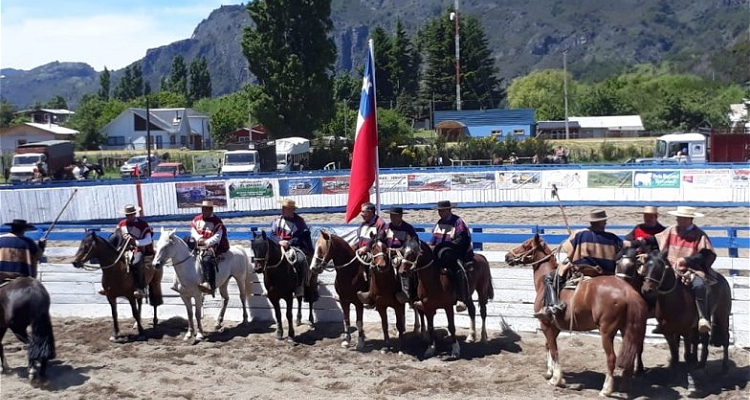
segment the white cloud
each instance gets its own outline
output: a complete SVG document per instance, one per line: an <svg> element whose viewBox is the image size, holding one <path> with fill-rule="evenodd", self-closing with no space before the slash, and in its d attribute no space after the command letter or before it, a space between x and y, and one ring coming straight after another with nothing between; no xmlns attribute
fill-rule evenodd
<svg viewBox="0 0 750 400"><path fill-rule="evenodd" d="M128 4L122 4L122 10L103 9L97 2L89 1L91 9L86 9L80 2L75 4L75 11L70 8L38 13L16 6L2 8L0 68L30 69L53 61L70 62L85 62L98 71L103 70L105 66L109 69L120 69L145 56L147 49L163 46L175 41L189 38L199 22L208 17L211 11L220 5L217 0L201 0L197 3L155 6L128 8ZM73 16L66 13L73 10Z"/></svg>

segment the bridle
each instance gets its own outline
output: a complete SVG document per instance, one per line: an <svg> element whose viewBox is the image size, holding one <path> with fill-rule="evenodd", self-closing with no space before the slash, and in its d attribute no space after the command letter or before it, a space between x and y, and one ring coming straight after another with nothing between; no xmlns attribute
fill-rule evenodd
<svg viewBox="0 0 750 400"><path fill-rule="evenodd" d="M509 261L524 265L531 265L533 268L547 261L555 256L556 252L558 252L560 248L559 246L553 250L548 253L546 253L544 249L546 246L545 240L540 240L537 244L537 242L527 250L519 254L514 251L517 249L512 249L507 253L512 257ZM537 250L541 250L545 255L545 257L535 261L530 262L526 261L528 258L532 257ZM525 249L524 245L520 246Z"/></svg>
<svg viewBox="0 0 750 400"><path fill-rule="evenodd" d="M415 273L422 270L426 269L432 266L435 261L435 256L430 261L430 262L416 268L413 267L418 263L419 258L423 253L421 249L421 241L419 244L419 251L413 253L417 255L414 260L410 260L406 257L407 253L400 251L404 248L397 250L397 256L401 257L402 261L401 262L402 265L411 265L407 272Z"/></svg>
<svg viewBox="0 0 750 400"><path fill-rule="evenodd" d="M658 279L651 277L651 274L646 273L643 277L644 281L648 281L652 282L656 284L656 289L658 294L662 295L671 293L673 291L677 288L679 281L677 271L673 270L674 282L671 288L665 290L661 288L667 274L667 270L672 268L667 264L665 264L660 278ZM653 263L653 259L651 262Z"/></svg>
<svg viewBox="0 0 750 400"><path fill-rule="evenodd" d="M260 270L264 271L269 269L273 269L279 266L286 258L283 251L280 249L279 259L275 264L269 265L269 259L271 244L269 239L265 238L263 239L266 243L266 248L265 257L253 257L253 261L257 264L261 262L263 266Z"/></svg>
<svg viewBox="0 0 750 400"><path fill-rule="evenodd" d="M95 250L97 241L101 240L105 240L92 232L90 234L92 237L92 243L88 247L87 252L81 257L76 257L74 260L74 265L81 264L81 268L92 271L101 269L102 270L110 268L118 264L126 252L128 246L123 245L121 250L119 250L118 254L114 261L111 264L102 266L102 265L87 264L81 260L91 260L91 253Z"/></svg>
<svg viewBox="0 0 750 400"><path fill-rule="evenodd" d="M328 239L325 239L326 250L324 255L321 257L314 254L313 259L319 261L323 265L325 265L332 260L332 257L328 257L332 247L330 236ZM351 260L346 263L341 265L336 265L334 262L334 269L338 270L352 265L356 260L366 265L370 262L361 258L355 250L354 256ZM325 270L331 270L324 267ZM319 253L316 250L315 254Z"/></svg>

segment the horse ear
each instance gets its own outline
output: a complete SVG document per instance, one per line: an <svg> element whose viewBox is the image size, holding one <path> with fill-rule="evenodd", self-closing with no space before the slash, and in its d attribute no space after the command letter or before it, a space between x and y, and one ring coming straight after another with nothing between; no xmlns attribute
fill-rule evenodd
<svg viewBox="0 0 750 400"><path fill-rule="evenodd" d="M261 235L263 239L267 239L267 236L265 230L262 230L261 233Z"/></svg>

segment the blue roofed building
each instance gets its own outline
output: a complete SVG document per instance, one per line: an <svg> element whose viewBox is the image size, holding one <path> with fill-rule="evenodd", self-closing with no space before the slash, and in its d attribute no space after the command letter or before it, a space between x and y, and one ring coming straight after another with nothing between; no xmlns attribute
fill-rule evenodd
<svg viewBox="0 0 750 400"><path fill-rule="evenodd" d="M469 137L476 138L494 136L503 139L508 136L512 136L520 140L526 139L534 136L536 131L535 110L531 109L488 109L484 110L448 111L434 111L434 128L439 135L443 135L447 140L457 140L463 137Z"/></svg>

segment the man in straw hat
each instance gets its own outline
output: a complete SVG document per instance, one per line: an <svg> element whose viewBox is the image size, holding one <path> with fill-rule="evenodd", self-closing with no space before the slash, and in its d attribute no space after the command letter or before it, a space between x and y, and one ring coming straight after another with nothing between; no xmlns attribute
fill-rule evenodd
<svg viewBox="0 0 750 400"><path fill-rule="evenodd" d="M706 278L717 274L711 267L716 258L716 254L707 234L693 223L693 219L703 217L704 214L697 212L695 207L679 206L674 210L667 213L676 217L676 224L669 227L652 237L645 238L640 241L626 242L626 245L637 246L644 244L657 247L662 253L666 253L667 261L678 271L685 274L690 268L695 273L687 275L693 279L687 279L687 284L691 284L699 316L698 330L702 333L708 333L711 328L709 306L710 287L706 283ZM657 333L661 328L657 326Z"/></svg>
<svg viewBox="0 0 750 400"><path fill-rule="evenodd" d="M403 220L403 215L407 214L402 207L393 206L390 210L384 212L390 215L390 223L387 224L385 230L385 237L386 243L389 249L400 249L409 237L417 237L417 234L413 226ZM407 303L411 298L409 293L410 287L410 277L399 275L402 288L396 295L397 300L403 304ZM368 292L358 292L359 299L364 303L371 305L371 300Z"/></svg>
<svg viewBox="0 0 750 400"><path fill-rule="evenodd" d="M3 224L10 227L10 232L0 235L0 272L7 272L16 273L26 276L36 278L37 272L37 264L43 253L46 246L46 239L43 238L36 242L32 239L25 236L26 231L37 230L33 225L28 224L26 220L20 219L14 219L12 222Z"/></svg>
<svg viewBox="0 0 750 400"><path fill-rule="evenodd" d="M296 212L297 208L295 200L289 199L284 199L280 201L281 207L281 214L273 221L271 229L271 237L276 240L283 250L287 251L292 250L301 252L302 257L297 257L294 267L298 277L297 287L295 296L303 296L304 286L308 285L309 271L309 264L307 261L313 254L313 247L310 230L304 219Z"/></svg>
<svg viewBox="0 0 750 400"><path fill-rule="evenodd" d="M117 240L118 237L122 242L114 244L117 245L122 243L133 248L132 257L130 261L131 270L133 274L136 289L133 294L138 298L145 297L144 256L154 256L153 241L153 231L147 222L136 215L141 209L141 208L132 204L126 204L121 212L126 216L117 225L114 233L109 240ZM102 288L99 293L106 296L106 290Z"/></svg>
<svg viewBox="0 0 750 400"><path fill-rule="evenodd" d="M666 229L658 220L658 207L652 206L645 206L643 209L643 223L639 224L625 236L625 240L637 240L652 236L665 230Z"/></svg>
<svg viewBox="0 0 750 400"><path fill-rule="evenodd" d="M561 252L566 253L568 258L562 265L545 278L544 307L533 315L537 318L545 320L551 319L566 309L566 303L559 301L559 291L566 278L568 270L573 267L579 270L588 268L592 268L600 274L610 275L615 273L616 261L616 255L623 247L623 242L616 234L605 231L608 216L605 210L599 209L593 209L584 219L589 222L590 227L572 233L561 245Z"/></svg>
<svg viewBox="0 0 750 400"><path fill-rule="evenodd" d="M226 228L221 219L214 214L214 203L210 200L204 200L201 204L201 213L194 218L191 223L191 232L190 237L187 242L191 249L197 247L201 253L201 264L203 275L203 280L200 286L202 292L215 295L216 282L215 282L217 263L217 258L221 255L229 250L229 245Z"/></svg>
<svg viewBox="0 0 750 400"><path fill-rule="evenodd" d="M452 212L454 205L448 200L438 201L436 208L439 218L433 229L433 234L429 242L435 252L435 258L442 266L452 272L448 275L452 278L452 283L456 291L456 311L461 312L465 310L469 294L465 266L472 261L474 256L471 235L468 225L463 219ZM416 301L414 307L421 308L421 301Z"/></svg>

